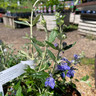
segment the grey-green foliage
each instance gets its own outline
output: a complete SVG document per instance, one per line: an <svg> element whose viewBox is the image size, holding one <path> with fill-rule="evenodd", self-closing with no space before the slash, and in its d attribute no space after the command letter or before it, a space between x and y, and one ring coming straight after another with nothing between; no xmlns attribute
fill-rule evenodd
<svg viewBox="0 0 96 96"><path fill-rule="evenodd" d="M4 70L4 65L1 63L5 61L4 58L5 60L4 55L4 49L3 45L2 47L3 43L0 39L0 71Z"/></svg>
<svg viewBox="0 0 96 96"><path fill-rule="evenodd" d="M67 37L65 33L63 33L62 25L63 27L64 25L64 15L63 17L60 13L56 13L56 22L58 26L53 30L49 33L51 34L48 33L47 26L46 22L42 14L41 17L42 17L41 24L43 25L46 36L45 34L45 40L41 42L42 41L37 40L36 37L33 36L33 33L32 28L34 24L33 22L37 23L38 19L39 21L40 16L37 16L34 20L36 21L33 21L33 12L34 10L32 9L31 20L30 23L26 22L29 24L30 28L30 36L26 35L25 39L26 38L29 39L31 42L26 46L29 46L28 49L29 52L20 51L22 52L21 53L25 54L28 59L30 59L34 60L36 65L35 69L32 69L28 66L25 70L25 71L24 75L20 77L17 81L21 82L18 85L18 89L16 89L14 88L16 92L16 94L18 94L22 96L21 94L23 94L25 96L57 96L54 94L56 94L63 95L66 91L66 86L70 85L74 86L76 85L72 83L72 80L73 76L70 77L70 82L66 84L66 78L62 78L61 76L62 70L57 70L57 66L61 64L64 61L60 61L62 60L62 56L59 54L67 50L75 45L75 43L68 45L64 46L64 41ZM52 79L53 77L56 85L54 89L51 89L50 86L46 87L44 82L46 81L46 77L47 79L47 80L51 78ZM36 6L36 4L41 0L36 0L37 3L34 5L35 0L32 1L34 2L30 5L31 7L32 8ZM67 60L66 63L68 63L68 67L70 67L73 71L73 64L71 67L70 61ZM53 42L54 42L57 37L58 39L58 46L55 46ZM56 50L57 52L57 54L55 56L51 49L49 48ZM63 72L65 72L65 76L67 74L68 70L64 70ZM55 90L55 88L60 90L60 94ZM59 81L59 79L60 78L63 80ZM23 85L21 85L22 83L23 81ZM35 48L35 52L34 50ZM75 68L74 69L75 71ZM27 91L24 91L25 90Z"/></svg>
<svg viewBox="0 0 96 96"><path fill-rule="evenodd" d="M22 57L19 53L17 54L14 53L16 52L14 48L13 50L12 47L8 45L7 45L2 42L0 45L0 71L1 71L8 68L12 67L12 66L17 64L20 63L21 60L25 60L27 58L23 56Z"/></svg>
<svg viewBox="0 0 96 96"><path fill-rule="evenodd" d="M23 95L27 94L27 96L30 96L30 94L33 96L53 96L53 93L56 91L49 91L46 87L45 89L45 85L44 81L45 82L47 77L49 77L49 73L53 73L52 74L57 81L57 84L59 84L59 81L57 80L58 76L57 75L61 73L56 73L55 71L55 67L58 63L58 61L62 58L59 55L62 50L64 51L70 48L74 45L75 45L75 43L73 44L67 45L67 46L63 48L62 45L64 39L66 39L66 35L63 32L62 25L65 23L61 20L65 17L63 17L59 15L61 14L57 13L58 15L56 21L57 19L56 23L58 20L58 27L51 31L51 33L49 34L47 29L46 22L44 19L43 15L42 17L42 21L41 22L45 29L45 40L41 42L42 41L37 40L36 37L31 37L27 35L26 38L32 41L28 44L34 47L33 48L35 49L35 53L34 50L32 54L35 54L36 52L36 55L34 55L34 59L36 64L36 68L35 69L31 69L29 66L27 69L24 70L26 71L22 80L22 82L24 82L27 87L28 88L24 88L28 91L24 92L22 91ZM59 44L58 48L55 47L53 43L55 41L56 37L59 39L60 44ZM50 47L58 52L57 56L55 55L54 54L50 49L49 51L49 47ZM51 66L51 62L53 61L54 66ZM21 86L23 91L23 88L25 87ZM35 18L36 22L37 22L38 18L37 21ZM48 72L44 71L47 70ZM61 38L58 38L59 36ZM29 55L29 56L33 56L31 55ZM31 46L30 48L32 48ZM43 47L43 51L42 49ZM28 58L28 54L27 56Z"/></svg>

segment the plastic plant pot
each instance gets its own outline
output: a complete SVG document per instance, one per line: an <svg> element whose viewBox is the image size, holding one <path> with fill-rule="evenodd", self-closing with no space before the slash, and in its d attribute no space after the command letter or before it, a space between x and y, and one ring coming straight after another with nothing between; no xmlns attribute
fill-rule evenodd
<svg viewBox="0 0 96 96"><path fill-rule="evenodd" d="M89 14L91 13L91 10L87 10L86 13Z"/></svg>
<svg viewBox="0 0 96 96"><path fill-rule="evenodd" d="M96 14L96 11L92 11L93 14Z"/></svg>

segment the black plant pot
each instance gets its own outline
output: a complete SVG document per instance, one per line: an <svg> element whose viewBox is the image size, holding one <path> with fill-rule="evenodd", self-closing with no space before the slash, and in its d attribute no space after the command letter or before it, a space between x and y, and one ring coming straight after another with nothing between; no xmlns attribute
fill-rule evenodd
<svg viewBox="0 0 96 96"><path fill-rule="evenodd" d="M80 92L76 88L73 88L71 85L68 85L64 91L64 93L59 88L57 88L55 90L54 96L57 96L56 93L58 94L58 96L81 96ZM59 95L60 94L60 95Z"/></svg>
<svg viewBox="0 0 96 96"><path fill-rule="evenodd" d="M71 10L63 10L62 12L61 10L61 15L65 15L64 22L67 26L68 25L70 24L69 19L70 21L70 14Z"/></svg>
<svg viewBox="0 0 96 96"><path fill-rule="evenodd" d="M18 12L16 13L6 13L7 16L11 16L24 18L29 18L27 17L31 16L31 12Z"/></svg>

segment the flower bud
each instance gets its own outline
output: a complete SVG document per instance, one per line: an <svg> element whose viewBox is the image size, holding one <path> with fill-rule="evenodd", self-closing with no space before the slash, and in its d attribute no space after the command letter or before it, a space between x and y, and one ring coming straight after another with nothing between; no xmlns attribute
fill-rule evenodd
<svg viewBox="0 0 96 96"><path fill-rule="evenodd" d="M67 43L65 42L62 43L63 48L65 48L67 45Z"/></svg>
<svg viewBox="0 0 96 96"><path fill-rule="evenodd" d="M67 37L64 33L62 36L62 39L68 38Z"/></svg>
<svg viewBox="0 0 96 96"><path fill-rule="evenodd" d="M40 24L41 23L44 27L46 25L46 21L45 20L41 20Z"/></svg>

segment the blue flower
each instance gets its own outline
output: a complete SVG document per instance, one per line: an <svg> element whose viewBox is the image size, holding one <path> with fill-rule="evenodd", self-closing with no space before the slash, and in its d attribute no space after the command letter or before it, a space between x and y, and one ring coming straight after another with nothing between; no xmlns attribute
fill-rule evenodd
<svg viewBox="0 0 96 96"><path fill-rule="evenodd" d="M47 86L45 87L50 86L53 90L55 86L55 81L53 77L52 79L52 76L51 76L47 78L45 82L45 86Z"/></svg>
<svg viewBox="0 0 96 96"><path fill-rule="evenodd" d="M55 43L54 46L57 47L58 47L58 43Z"/></svg>
<svg viewBox="0 0 96 96"><path fill-rule="evenodd" d="M65 73L63 71L61 74L62 79L63 78L65 78Z"/></svg>
<svg viewBox="0 0 96 96"><path fill-rule="evenodd" d="M69 64L67 65L71 65L71 63L68 59L64 57L65 58L60 59L66 62L67 63Z"/></svg>
<svg viewBox="0 0 96 96"><path fill-rule="evenodd" d="M67 61L67 58L63 57L65 58L63 58L60 60Z"/></svg>
<svg viewBox="0 0 96 96"><path fill-rule="evenodd" d="M70 78L70 77L74 77L75 70L74 72L73 68L72 68L67 72L66 76Z"/></svg>
<svg viewBox="0 0 96 96"><path fill-rule="evenodd" d="M74 54L74 58L75 60L79 59L79 56L76 54Z"/></svg>
<svg viewBox="0 0 96 96"><path fill-rule="evenodd" d="M70 66L67 65L67 63L61 63L61 65L57 65L58 70L63 71L70 70Z"/></svg>

